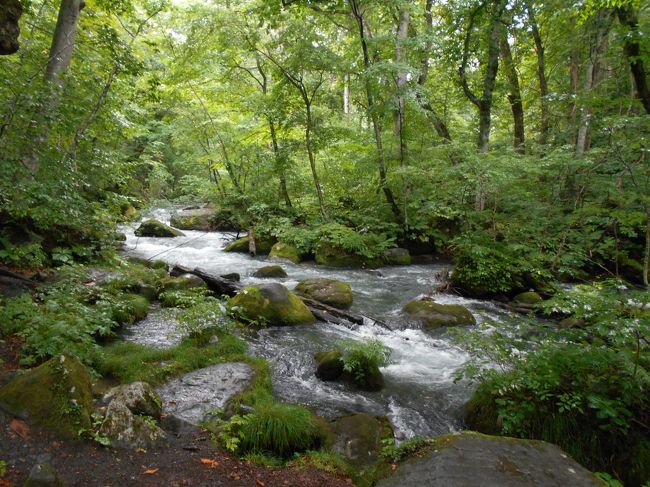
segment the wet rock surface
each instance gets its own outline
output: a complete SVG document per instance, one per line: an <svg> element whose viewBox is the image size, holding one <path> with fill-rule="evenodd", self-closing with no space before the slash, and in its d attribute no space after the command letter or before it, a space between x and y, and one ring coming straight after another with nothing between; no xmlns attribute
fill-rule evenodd
<svg viewBox="0 0 650 487"><path fill-rule="evenodd" d="M232 398L246 390L252 382L255 374L254 369L248 364L241 362L234 362L215 365L194 371L178 378L160 387L157 391L163 403L163 414L166 415L165 425L169 428L180 431L185 431L199 424L210 411L221 410L225 409Z"/></svg>
<svg viewBox="0 0 650 487"><path fill-rule="evenodd" d="M378 487L434 486L457 487L528 487L532 486L555 487L565 486L580 487L594 487L603 485L593 474L573 460L558 447L546 442L487 436L469 432L438 437L435 446L426 455L408 460L401 464L392 476L379 482Z"/></svg>

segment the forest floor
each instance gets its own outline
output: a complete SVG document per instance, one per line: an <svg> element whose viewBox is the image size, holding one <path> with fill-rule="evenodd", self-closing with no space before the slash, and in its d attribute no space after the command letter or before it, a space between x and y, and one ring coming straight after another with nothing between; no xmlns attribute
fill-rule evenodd
<svg viewBox="0 0 650 487"><path fill-rule="evenodd" d="M55 470L66 487L81 486L137 486L141 487L160 486L172 487L182 486L311 487L323 486L334 487L348 487L352 485L351 480L311 467L288 466L271 468L240 459L215 445L208 432L201 430L177 435L169 434L167 445L147 450L137 449L112 449L88 440L64 440L0 411L0 461L6 462L6 473L0 480L0 487L22 486L36 463L49 463ZM6 382L18 365L18 349L21 341L14 336L0 342L0 385Z"/></svg>

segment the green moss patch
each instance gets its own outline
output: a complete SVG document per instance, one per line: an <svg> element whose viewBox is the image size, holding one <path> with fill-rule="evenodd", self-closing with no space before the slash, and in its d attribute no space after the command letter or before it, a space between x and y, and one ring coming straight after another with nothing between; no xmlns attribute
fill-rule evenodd
<svg viewBox="0 0 650 487"><path fill-rule="evenodd" d="M235 297L230 300L230 304L239 317L249 322L261 322L273 325L285 325L308 324L316 322L316 318L302 301L297 296L290 292L283 286L276 283L245 287Z"/></svg>
<svg viewBox="0 0 650 487"><path fill-rule="evenodd" d="M476 324L476 320L470 311L462 305L448 305L436 303L430 300L416 300L409 303L403 307L403 311L412 318L422 323L429 328L436 328L445 326L472 325Z"/></svg>

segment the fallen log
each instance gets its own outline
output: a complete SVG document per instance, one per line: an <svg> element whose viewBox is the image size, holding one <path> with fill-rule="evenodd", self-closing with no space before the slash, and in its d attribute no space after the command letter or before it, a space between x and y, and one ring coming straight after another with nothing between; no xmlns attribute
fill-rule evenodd
<svg viewBox="0 0 650 487"><path fill-rule="evenodd" d="M242 287L239 283L219 276L215 276L199 268L195 268L190 272L204 280L209 289L218 295L226 295L230 297L235 296Z"/></svg>
<svg viewBox="0 0 650 487"><path fill-rule="evenodd" d="M392 329L389 325L382 321L356 314L330 306L315 300L301 296L298 296L318 319L346 326L349 324L361 325L365 324L367 319L386 329Z"/></svg>

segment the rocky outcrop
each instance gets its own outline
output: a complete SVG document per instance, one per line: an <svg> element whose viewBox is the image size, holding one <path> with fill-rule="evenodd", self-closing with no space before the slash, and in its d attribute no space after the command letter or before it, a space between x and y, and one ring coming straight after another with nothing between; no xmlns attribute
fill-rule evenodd
<svg viewBox="0 0 650 487"><path fill-rule="evenodd" d="M255 375L254 369L248 364L241 362L220 364L197 370L180 377L162 386L157 391L163 402L162 412L165 416L165 424L172 429L179 431L190 429L206 419L209 412L226 409L232 399L245 391L250 387Z"/></svg>
<svg viewBox="0 0 650 487"><path fill-rule="evenodd" d="M261 285L249 286L241 289L237 295L230 300L230 304L240 319L251 322L262 322L272 325L290 325L315 323L316 318L305 304L294 294L289 291L282 285L278 283L272 283Z"/></svg>
<svg viewBox="0 0 650 487"><path fill-rule="evenodd" d="M300 263L303 259L303 255L299 251L295 245L281 242L277 242L272 248L269 254L270 259L271 258L288 260L293 263L296 264Z"/></svg>
<svg viewBox="0 0 650 487"><path fill-rule="evenodd" d="M520 307L533 308L534 306L542 301L542 297L538 293L534 291L528 291L517 294L513 299L513 305Z"/></svg>
<svg viewBox="0 0 650 487"><path fill-rule="evenodd" d="M184 230L190 230L207 231L216 230L216 220L217 210L213 208L199 208L197 209L183 209L172 215L170 219L170 224L174 227ZM232 230L232 228L228 228L227 230Z"/></svg>
<svg viewBox="0 0 650 487"><path fill-rule="evenodd" d="M547 487L601 487L605 485L590 472L573 460L558 447L547 442L480 435L472 432L464 432L434 438L427 453L420 452L418 456L400 463L391 477L380 481L377 487L402 487L406 486L435 487L441 486L452 487L480 486L485 487L528 487L532 486Z"/></svg>
<svg viewBox="0 0 650 487"><path fill-rule="evenodd" d="M22 12L22 5L20 0L0 0L0 55L6 55L15 53L19 48L19 42L18 40L20 32L19 22Z"/></svg>
<svg viewBox="0 0 650 487"><path fill-rule="evenodd" d="M314 356L317 363L316 376L323 381L331 381L342 380L360 389L372 392L381 390L384 385L384 378L378 366L374 365L367 365L363 366L355 373L349 372L345 370L342 358L342 353L339 349L322 352L317 352Z"/></svg>
<svg viewBox="0 0 650 487"><path fill-rule="evenodd" d="M317 363L317 367L315 375L321 380L326 381L333 381L339 379L344 372L344 365L341 359L343 353L339 350L331 350L333 351L317 352L314 356Z"/></svg>
<svg viewBox="0 0 650 487"><path fill-rule="evenodd" d="M370 259L344 250L328 243L322 243L315 253L315 257L317 264L326 266L337 267L364 268L377 268L383 266L383 261L378 258Z"/></svg>
<svg viewBox="0 0 650 487"><path fill-rule="evenodd" d="M476 320L470 311L462 305L452 305L440 304L428 299L423 299L410 302L403 307L403 311L413 319L421 323L428 328L437 328L445 326L472 325L476 324Z"/></svg>
<svg viewBox="0 0 650 487"><path fill-rule="evenodd" d="M134 383L113 388L104 396L104 400L109 402L104 418L98 433L108 438L113 446L127 448L148 448L158 445L165 440L166 436L164 432L155 422L161 418L161 400L151 386L142 382L134 382Z"/></svg>
<svg viewBox="0 0 650 487"><path fill-rule="evenodd" d="M0 409L50 430L66 438L78 438L79 430L90 430L92 406L91 385L86 368L77 358L69 355L60 355L16 377L0 390Z"/></svg>
<svg viewBox="0 0 650 487"><path fill-rule="evenodd" d="M256 249L256 253L262 255L269 254L276 242L275 238L271 237L257 235L255 239ZM227 245L224 249L225 252L232 252L249 253L249 244L250 240L248 236L234 241Z"/></svg>
<svg viewBox="0 0 650 487"><path fill-rule="evenodd" d="M172 237L185 236L182 232L154 219L150 219L141 223L139 227L134 232L137 237Z"/></svg>
<svg viewBox="0 0 650 487"><path fill-rule="evenodd" d="M401 248L393 248L387 249L384 253L384 257L386 264L391 265L411 265L411 257L410 253L407 249Z"/></svg>
<svg viewBox="0 0 650 487"><path fill-rule="evenodd" d="M277 265L271 265L269 266L264 266L258 269L253 273L253 277L264 278L282 278L287 277L287 274L281 266Z"/></svg>
<svg viewBox="0 0 650 487"><path fill-rule="evenodd" d="M393 439L393 431L388 420L385 416L372 416L365 414L355 414L335 419L329 424L336 438L331 450L341 455L357 469L361 471L373 470L375 466L380 460L380 455L384 440ZM407 485L418 485L416 484L403 484Z"/></svg>
<svg viewBox="0 0 650 487"><path fill-rule="evenodd" d="M341 281L323 278L314 278L300 281L294 290L298 295L306 297L336 308L345 309L351 306L353 299L350 285Z"/></svg>

